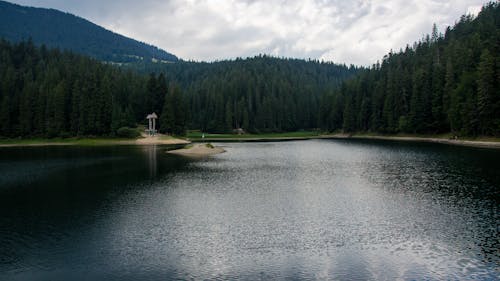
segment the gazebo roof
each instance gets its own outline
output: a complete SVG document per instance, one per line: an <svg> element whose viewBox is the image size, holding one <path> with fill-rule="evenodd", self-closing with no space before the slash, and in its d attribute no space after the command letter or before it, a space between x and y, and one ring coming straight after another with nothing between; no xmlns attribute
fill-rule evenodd
<svg viewBox="0 0 500 281"><path fill-rule="evenodd" d="M155 114L157 113L152 112L154 113L147 115L146 119L156 119L159 117Z"/></svg>

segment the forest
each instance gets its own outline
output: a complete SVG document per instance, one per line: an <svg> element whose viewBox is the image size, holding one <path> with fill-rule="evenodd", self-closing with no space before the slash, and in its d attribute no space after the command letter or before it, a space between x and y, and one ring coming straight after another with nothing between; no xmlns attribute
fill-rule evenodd
<svg viewBox="0 0 500 281"><path fill-rule="evenodd" d="M54 137L115 135L118 129L124 127L135 127L135 123L144 124L147 113L156 112L159 116L159 127L161 132L182 135L187 128L205 130L209 132L230 132L233 128L242 127L250 132L269 131L288 131L317 127L318 122L317 115L321 94L338 88L343 80L354 75L359 69L314 61L283 59L261 56L249 59L207 63L178 62L166 68L159 75L153 72L148 75L142 74L132 69L124 69L83 56L44 47L36 47L31 41L12 44L4 40L0 44L0 74L2 78L0 90L0 135L4 137Z"/></svg>
<svg viewBox="0 0 500 281"><path fill-rule="evenodd" d="M209 132L230 132L235 128L242 128L246 131L253 133L276 132L286 132L319 127L318 113L322 96L339 89L343 81L354 76L358 72L359 68L316 61L276 58L262 55L251 58L205 64L195 63L172 64L163 67L167 77L170 77L185 89L185 97L190 111L189 127Z"/></svg>
<svg viewBox="0 0 500 281"><path fill-rule="evenodd" d="M154 111L160 116L159 124L161 132L182 135L189 128L215 133L227 133L238 127L252 133L271 132L284 132L313 129L328 132L354 132L430 134L450 133L462 136L500 136L500 62L499 58L500 22L499 3L490 3L484 7L477 17L464 16L441 34L435 26L431 34L403 50L391 52L370 68L341 65L313 60L287 59L261 55L251 58L220 61L210 63L178 61L174 63L134 63L120 67L77 54L36 45L30 40L18 43L0 40L0 137L27 137L114 136L122 128L144 124L146 115Z"/></svg>
<svg viewBox="0 0 500 281"><path fill-rule="evenodd" d="M135 127L138 122L144 124L146 114L156 110L160 115L163 108L172 108L172 102L177 111L183 111L178 102L182 97L178 88L174 86L170 88L163 74L154 75L150 78L128 71L124 71L118 68L84 56L43 47L35 47L31 41L13 44L1 39L0 44L0 122L0 137L55 137L116 135L119 128L126 127ZM179 117L175 120L166 120L162 126L163 131L182 135L185 129L185 119Z"/></svg>
<svg viewBox="0 0 500 281"><path fill-rule="evenodd" d="M434 24L431 34L397 52L392 51L379 62L368 68L347 67L330 63L258 56L250 59L209 63L182 63L163 65L141 64L136 70L163 72L184 87L190 113L189 127L211 132L225 132L241 127L250 132L277 132L307 129L319 129L330 132L356 132L428 134L451 133L458 136L500 136L500 59L500 3L487 3L477 17L463 15L453 27L448 27L441 35Z"/></svg>
<svg viewBox="0 0 500 281"><path fill-rule="evenodd" d="M453 28L447 28L444 34L439 34L435 25L432 34L396 53L391 52L383 58L382 62L360 72L358 76L345 82L339 91L324 96L321 105L320 115L321 127L329 131L393 133L410 133L425 134L452 133L458 136L475 136L479 135L500 136L500 10L500 3L496 2L485 6L476 18L463 15Z"/></svg>

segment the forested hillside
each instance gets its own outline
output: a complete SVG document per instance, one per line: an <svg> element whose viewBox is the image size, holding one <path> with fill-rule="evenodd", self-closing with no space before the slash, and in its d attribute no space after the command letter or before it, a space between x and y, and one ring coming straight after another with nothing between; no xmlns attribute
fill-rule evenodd
<svg viewBox="0 0 500 281"><path fill-rule="evenodd" d="M38 48L31 41L14 44L0 40L0 125L0 136L7 137L113 135L121 127L144 123L146 114L154 111L160 116L159 127L162 132L183 134L186 128L199 129L210 132L228 132L235 128L242 127L249 132L278 131L288 131L317 127L320 95L336 90L345 78L355 74L358 69L312 61L281 59L263 56L250 59L209 63L177 63L163 69L165 73L145 75L111 66L83 56L42 47Z"/></svg>
<svg viewBox="0 0 500 281"><path fill-rule="evenodd" d="M210 132L229 132L235 128L241 128L250 132L270 132L293 131L301 129L319 128L318 115L321 96L332 92L338 88L344 80L356 74L359 69L330 63L324 63L294 59L282 59L265 56L259 56L252 58L210 63L181 63L168 65L163 67L167 77L174 80L184 88L190 114L190 127Z"/></svg>
<svg viewBox="0 0 500 281"><path fill-rule="evenodd" d="M477 17L463 16L453 28L448 28L442 36L434 27L432 35L426 37L414 45L396 53L389 53L380 64L374 65L371 69L363 71L355 78L343 84L341 90L326 96L321 103L320 121L322 127L331 131L342 130L347 132L418 133L426 133L430 134L451 132L458 135L491 135L500 136L500 4L497 2L486 5Z"/></svg>
<svg viewBox="0 0 500 281"><path fill-rule="evenodd" d="M0 1L0 38L15 42L26 41L31 38L36 45L45 45L52 48L58 48L62 50L70 50L77 53L87 55L105 61L121 63L154 59L168 61L178 61L175 56L155 47L112 32L82 18L53 9L26 7Z"/></svg>
<svg viewBox="0 0 500 281"><path fill-rule="evenodd" d="M13 44L0 40L0 137L56 137L100 135L114 135L120 127L135 127L137 122L144 122L146 114L155 111L160 114L164 106L171 107L168 102L178 102L169 98L165 101L165 96L170 97L168 83L163 75L154 76L155 87L151 88L147 77L130 72L126 72L93 59L67 52L35 47L31 41ZM164 130L173 131L174 125L181 126L181 132L185 129L184 118L163 124ZM174 86L171 93L177 97L180 93Z"/></svg>

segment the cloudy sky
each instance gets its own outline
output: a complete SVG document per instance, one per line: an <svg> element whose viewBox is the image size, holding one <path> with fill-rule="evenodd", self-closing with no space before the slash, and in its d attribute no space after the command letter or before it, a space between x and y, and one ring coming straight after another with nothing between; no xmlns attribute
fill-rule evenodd
<svg viewBox="0 0 500 281"><path fill-rule="evenodd" d="M99 0L7 0L22 5L53 8L76 14L115 32L158 46L184 59L211 61L239 57L246 57L264 53L282 57L314 58L348 64L369 65L380 59L391 49L398 50L420 38L430 32L434 22L442 32L449 25L453 25L460 16L467 13L477 14L485 0L282 0L139 0L103 1Z"/></svg>

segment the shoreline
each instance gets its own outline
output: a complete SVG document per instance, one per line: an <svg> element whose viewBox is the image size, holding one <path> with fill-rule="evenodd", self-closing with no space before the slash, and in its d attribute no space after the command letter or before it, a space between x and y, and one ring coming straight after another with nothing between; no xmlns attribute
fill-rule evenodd
<svg viewBox="0 0 500 281"><path fill-rule="evenodd" d="M201 143L196 143L198 144L189 145L183 148L180 149L170 150L166 153L180 155L184 156L197 158L202 157L206 157L222 153L226 152L225 151L222 147L214 146L208 143L205 144Z"/></svg>
<svg viewBox="0 0 500 281"><path fill-rule="evenodd" d="M410 142L416 142L435 143L451 145L462 146L474 147L479 148L489 148L500 149L500 142L491 141L475 140L469 140L453 139L433 137L404 136L385 136L375 135L371 136L357 135L336 134L334 135L325 135L318 138L325 139L346 139L377 140L397 141Z"/></svg>
<svg viewBox="0 0 500 281"><path fill-rule="evenodd" d="M52 146L98 146L121 145L180 145L194 143L221 142L273 142L292 141L316 139L341 139L380 140L410 142L414 142L437 143L442 144L484 148L500 149L500 141L453 139L443 137L409 136L398 136L370 135L342 134L330 134L306 136L284 136L270 137L266 136L244 137L227 137L219 138L215 137L201 138L180 139L162 135L151 137L146 137L135 139L90 138L53 140L47 139L21 139L17 142L11 139L3 142L0 139L0 148L7 147L29 147Z"/></svg>
<svg viewBox="0 0 500 281"><path fill-rule="evenodd" d="M201 139L195 138L197 139L188 139L192 142L196 143L215 142L264 142L273 141L278 142L287 141L302 140L317 139L322 138L319 136L312 136L308 137L247 137L225 138L218 138L214 137Z"/></svg>
<svg viewBox="0 0 500 281"><path fill-rule="evenodd" d="M212 137L203 139L199 138L189 140L196 143L211 142L270 142L293 141L299 140L322 139L339 139L382 140L393 141L414 142L437 143L442 144L464 146L482 148L487 148L500 149L500 141L474 140L451 139L447 138L418 136L394 136L372 135L365 135L333 134L324 134L324 135L292 137L246 137L224 138L220 138Z"/></svg>
<svg viewBox="0 0 500 281"><path fill-rule="evenodd" d="M9 140L2 142L0 139L0 148L13 147L30 147L53 146L101 146L124 145L172 145L189 144L191 141L171 137L159 136L152 137L146 137L134 139L92 138L86 138L76 139L74 138L49 140L51 139L20 139L18 143L13 140Z"/></svg>

